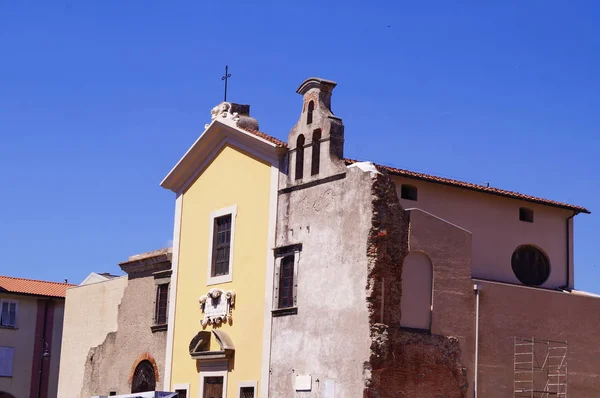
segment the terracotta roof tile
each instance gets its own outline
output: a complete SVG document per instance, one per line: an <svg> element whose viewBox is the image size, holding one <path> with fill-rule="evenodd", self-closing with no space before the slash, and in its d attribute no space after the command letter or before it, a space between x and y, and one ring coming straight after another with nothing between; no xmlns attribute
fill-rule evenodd
<svg viewBox="0 0 600 398"><path fill-rule="evenodd" d="M591 213L586 208L569 204L541 198L515 192L500 189L471 183L445 178L396 168L377 164L374 165L379 169L394 175L448 185L501 196L557 207L568 209L583 213ZM349 159L344 159L347 165L358 162L357 160Z"/></svg>
<svg viewBox="0 0 600 398"><path fill-rule="evenodd" d="M0 292L6 292L18 294L25 294L54 297L65 297L67 289L76 285L65 283L36 280L4 276L0 276Z"/></svg>
<svg viewBox="0 0 600 398"><path fill-rule="evenodd" d="M240 127L241 129L246 131L258 137L266 140L274 144L278 147L287 147L287 143L284 142L278 139L263 132L257 130Z"/></svg>
<svg viewBox="0 0 600 398"><path fill-rule="evenodd" d="M480 192L502 196L525 201L567 209L583 213L591 213L586 208L565 203L536 197L529 195L519 193L462 181L401 169L383 165L375 164L378 169L383 170L394 175L448 185ZM287 143L265 133L257 130L247 129L243 129L274 144L278 147L287 147ZM358 162L357 160L349 159L343 159L347 165Z"/></svg>

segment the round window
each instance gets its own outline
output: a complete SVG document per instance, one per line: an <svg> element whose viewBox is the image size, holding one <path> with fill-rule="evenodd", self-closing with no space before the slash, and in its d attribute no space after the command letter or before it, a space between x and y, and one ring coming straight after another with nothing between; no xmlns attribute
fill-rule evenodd
<svg viewBox="0 0 600 398"><path fill-rule="evenodd" d="M513 271L516 277L525 285L538 286L543 284L548 279L550 271L550 267L548 258L542 251L531 245L525 245L517 248L513 253L511 261Z"/></svg>

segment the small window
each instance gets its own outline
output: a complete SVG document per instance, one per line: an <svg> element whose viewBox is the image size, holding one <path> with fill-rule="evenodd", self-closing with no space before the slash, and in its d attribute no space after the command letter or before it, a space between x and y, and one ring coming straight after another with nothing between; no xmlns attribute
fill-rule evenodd
<svg viewBox="0 0 600 398"><path fill-rule="evenodd" d="M167 323L168 305L168 301L169 283L157 285L156 297L155 318L155 324L162 325Z"/></svg>
<svg viewBox="0 0 600 398"><path fill-rule="evenodd" d="M176 388L175 393L179 394L177 396L177 398L187 398L187 390L185 389L177 389Z"/></svg>
<svg viewBox="0 0 600 398"><path fill-rule="evenodd" d="M418 195L418 191L416 187L411 185L406 184L402 184L401 187L401 198L404 199L408 200L417 201Z"/></svg>
<svg viewBox="0 0 600 398"><path fill-rule="evenodd" d="M213 246L213 253L211 275L213 277L221 276L229 274L231 239L232 214L227 214L227 215L221 216L214 219Z"/></svg>
<svg viewBox="0 0 600 398"><path fill-rule="evenodd" d="M296 156L295 175L295 179L298 180L303 178L304 158L304 152L305 138L302 134L298 136L296 146Z"/></svg>
<svg viewBox="0 0 600 398"><path fill-rule="evenodd" d="M524 245L517 248L512 255L511 262L512 268L515 275L519 281L526 285L535 286L540 286L548 279L550 272L550 264L547 256L539 249L531 245Z"/></svg>
<svg viewBox="0 0 600 398"><path fill-rule="evenodd" d="M289 308L294 306L294 255L289 255L282 258L280 263L279 282L279 287L278 308Z"/></svg>
<svg viewBox="0 0 600 398"><path fill-rule="evenodd" d="M313 119L314 105L314 101L310 101L308 105L307 116L307 124L312 124Z"/></svg>
<svg viewBox="0 0 600 398"><path fill-rule="evenodd" d="M0 303L1 308L0 315L0 326L16 328L17 324L17 313L18 305L17 301L7 300L2 300Z"/></svg>
<svg viewBox="0 0 600 398"><path fill-rule="evenodd" d="M522 207L519 210L519 219L522 221L533 223L534 221L534 211L528 208Z"/></svg>
<svg viewBox="0 0 600 398"><path fill-rule="evenodd" d="M319 173L320 165L320 151L321 129L313 131L312 144L312 150L311 171L311 175L316 175Z"/></svg>
<svg viewBox="0 0 600 398"><path fill-rule="evenodd" d="M254 387L241 387L240 390L240 398L254 398L255 396L255 392Z"/></svg>
<svg viewBox="0 0 600 398"><path fill-rule="evenodd" d="M109 391L109 396L116 396L116 391L111 391L110 393Z"/></svg>

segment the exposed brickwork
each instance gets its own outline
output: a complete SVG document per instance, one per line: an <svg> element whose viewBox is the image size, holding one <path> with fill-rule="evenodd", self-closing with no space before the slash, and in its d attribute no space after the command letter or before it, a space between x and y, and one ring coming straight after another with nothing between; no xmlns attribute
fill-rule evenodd
<svg viewBox="0 0 600 398"><path fill-rule="evenodd" d="M368 281L366 285L371 335L371 360L365 364L365 398L393 397L428 398L438 397L453 398L461 398L466 396L468 385L466 370L460 363L461 353L459 342L456 338L412 332L400 329L402 264L408 250L409 216L402 208L399 202L394 184L387 175L378 175L372 188L373 199L372 203L373 211L372 226L368 242L367 254L369 259Z"/></svg>
<svg viewBox="0 0 600 398"><path fill-rule="evenodd" d="M393 344L390 340L388 328L399 328L401 315L400 310L402 262L408 251L408 219L398 200L395 185L387 175L377 175L372 187L372 225L367 242L368 270L367 289L367 304L369 315L371 342L371 354L370 361L365 364L365 397L380 397L381 377L381 372L394 361L389 355Z"/></svg>
<svg viewBox="0 0 600 398"><path fill-rule="evenodd" d="M160 380L160 376L157 364L153 356L150 352L145 352L138 357L135 361L131 369L130 374L128 381L129 385L133 382L133 378L136 369L140 362L145 360L149 361L152 365L154 370L155 380L158 383Z"/></svg>

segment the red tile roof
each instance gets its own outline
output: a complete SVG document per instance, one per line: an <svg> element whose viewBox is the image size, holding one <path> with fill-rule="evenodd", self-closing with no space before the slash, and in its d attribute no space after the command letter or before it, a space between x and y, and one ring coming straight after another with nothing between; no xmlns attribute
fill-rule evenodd
<svg viewBox="0 0 600 398"><path fill-rule="evenodd" d="M263 132L257 130L244 128L240 127L241 129L250 133L258 137L268 141L274 144L278 147L287 147L287 143L284 142L278 139Z"/></svg>
<svg viewBox="0 0 600 398"><path fill-rule="evenodd" d="M545 199L510 191L462 181L456 180L405 170L383 165L375 164L378 169L394 175L448 185L452 186L476 191L484 193L493 194L510 198L527 201L540 204L567 209L583 213L590 213L590 211L584 207L572 205L566 203ZM286 143L265 133L255 130L243 129L280 147L287 147ZM349 159L343 159L347 165L358 162L357 160Z"/></svg>
<svg viewBox="0 0 600 398"><path fill-rule="evenodd" d="M586 208L565 203L536 197L524 194L476 184L435 176L396 168L382 165L374 164L379 169L394 175L448 185L501 196L557 207L568 209L583 213L591 213ZM348 165L358 162L357 160L345 159L345 163Z"/></svg>
<svg viewBox="0 0 600 398"><path fill-rule="evenodd" d="M24 294L53 297L65 297L67 289L76 285L65 283L44 281L20 278L5 276L0 276L0 293L5 292L19 294Z"/></svg>

